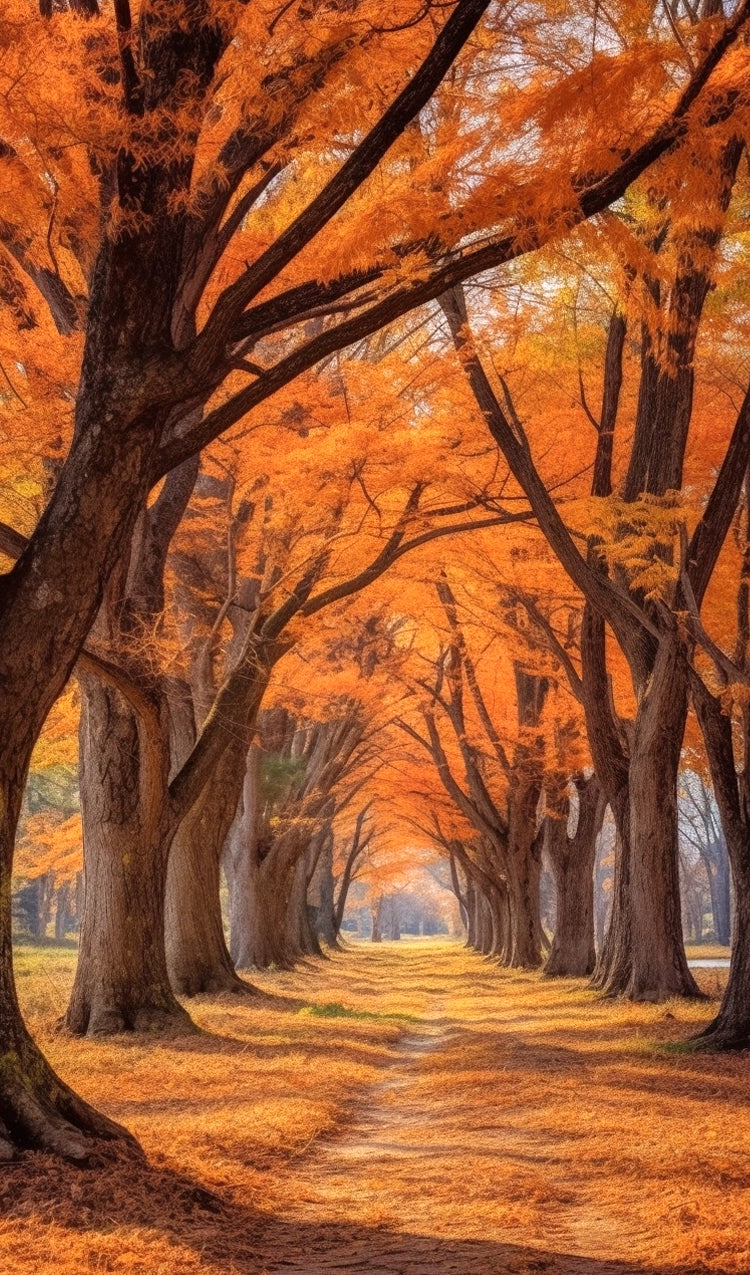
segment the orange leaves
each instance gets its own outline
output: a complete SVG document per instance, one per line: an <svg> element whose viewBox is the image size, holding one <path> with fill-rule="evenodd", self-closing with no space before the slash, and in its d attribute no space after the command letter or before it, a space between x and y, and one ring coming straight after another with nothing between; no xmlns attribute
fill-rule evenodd
<svg viewBox="0 0 750 1275"><path fill-rule="evenodd" d="M23 836L19 844L15 871L18 876L31 879L50 873L55 875L56 883L60 884L74 879L83 866L81 815L77 813L61 820L48 812L32 815L26 822Z"/></svg>

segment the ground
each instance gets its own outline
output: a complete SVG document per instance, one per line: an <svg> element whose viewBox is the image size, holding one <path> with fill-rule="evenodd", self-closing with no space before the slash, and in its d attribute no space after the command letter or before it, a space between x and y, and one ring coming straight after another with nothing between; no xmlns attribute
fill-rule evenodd
<svg viewBox="0 0 750 1275"><path fill-rule="evenodd" d="M402 943L360 946L293 972L258 976L265 997L241 1003L229 996L190 1003L203 1034L165 1044L134 1036L106 1043L71 1041L55 1032L72 974L74 953L51 949L19 951L19 983L29 1019L58 1070L82 1093L136 1133L148 1156L148 1166L125 1156L101 1170L70 1170L45 1156L29 1156L0 1177L0 1269L8 1275L110 1271L142 1275L484 1275L538 1271L558 1275L673 1275L712 1271L744 1275L750 1270L750 1106L747 1102L750 1056L712 1057L683 1051L680 1044L712 1014L715 1003L639 1007L600 1000L581 983L507 972L452 943ZM717 989L723 971L706 970L699 975L709 990Z"/></svg>

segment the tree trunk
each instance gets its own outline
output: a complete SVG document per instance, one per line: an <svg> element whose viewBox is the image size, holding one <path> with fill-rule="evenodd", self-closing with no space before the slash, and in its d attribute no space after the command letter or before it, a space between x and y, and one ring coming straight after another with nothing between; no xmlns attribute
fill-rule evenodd
<svg viewBox="0 0 750 1275"><path fill-rule="evenodd" d="M542 933L540 909L541 839L537 837L536 814L540 791L539 780L527 781L515 771L511 783L516 786L509 799L508 844L505 863L507 876L510 923L510 942L506 962L510 967L537 968L542 964Z"/></svg>
<svg viewBox="0 0 750 1275"><path fill-rule="evenodd" d="M582 652L587 728L595 766L611 808L617 834L610 924L595 969L593 985L611 995L626 995L636 1000L662 1000L674 995L696 996L700 994L686 963L682 932L679 889L678 827L676 789L687 704L686 674L674 636L669 633L659 641L649 678L639 700L631 745L627 748L613 713L604 652L604 624L589 605L584 610Z"/></svg>
<svg viewBox="0 0 750 1275"><path fill-rule="evenodd" d="M487 897L479 888L475 894L475 910L476 916L475 925L477 937L476 948L483 955L492 955L496 953L495 945L499 936L498 918L493 915L493 910Z"/></svg>
<svg viewBox="0 0 750 1275"><path fill-rule="evenodd" d="M192 1021L174 997L169 981L164 942L164 900L171 833L167 795L169 756L167 729L149 731L118 692L87 675L82 677L81 756L81 798L84 828L85 900L77 970L65 1023L74 1034L98 1035L126 1031L190 1031Z"/></svg>
<svg viewBox="0 0 750 1275"><path fill-rule="evenodd" d="M293 870L285 918L285 931L284 944L288 960L294 961L303 956L319 956L323 955L316 933L312 926L307 899L308 873L307 856L303 853L298 857Z"/></svg>
<svg viewBox="0 0 750 1275"><path fill-rule="evenodd" d="M166 904L166 949L168 970L173 989L183 996L230 991L239 994L252 994L254 989L237 975L225 938L220 899L220 873L221 857L242 797L244 759L238 749L228 747L220 761L213 780L204 790L177 830L168 862Z"/></svg>
<svg viewBox="0 0 750 1275"><path fill-rule="evenodd" d="M477 949L478 945L477 906L476 907L477 889L473 882L466 880L465 901L466 914L465 918L466 932L466 947Z"/></svg>
<svg viewBox="0 0 750 1275"><path fill-rule="evenodd" d="M73 889L73 883L69 881L60 885L56 892L55 925L55 938L58 943L64 941L74 919L70 906Z"/></svg>
<svg viewBox="0 0 750 1275"><path fill-rule="evenodd" d="M728 981L718 1014L696 1040L701 1047L716 1049L750 1049L750 785L746 767L739 771L735 759L732 718L724 711L721 701L711 694L697 674L691 673L692 697L704 740L734 883L735 911L733 930L733 942ZM745 710L743 714L743 730L742 751L746 760L750 754L750 718Z"/></svg>
<svg viewBox="0 0 750 1275"><path fill-rule="evenodd" d="M260 770L260 749L254 746L249 750L245 772L242 799L229 835L226 860L230 885L230 953L236 969L292 968L294 962L286 946L286 918L291 879L291 873L273 872L278 865L271 846L263 856L257 833L257 807Z"/></svg>
<svg viewBox="0 0 750 1275"><path fill-rule="evenodd" d="M11 879L15 835L26 776L26 759L15 756L15 767L0 766L0 1162L13 1159L18 1147L38 1148L83 1164L89 1161L96 1147L91 1138L127 1139L133 1146L137 1145L124 1129L97 1112L75 1094L53 1071L25 1028L18 1004L13 973L11 934Z"/></svg>
<svg viewBox="0 0 750 1275"><path fill-rule="evenodd" d="M731 907L730 870L725 841L721 839L711 847L711 855L702 855L709 883L714 933L716 942L724 946L729 945L731 937Z"/></svg>
<svg viewBox="0 0 750 1275"><path fill-rule="evenodd" d="M317 932L328 947L334 948L338 946L338 930L335 909L335 888L333 872L333 838L328 834L317 867L317 875L319 899L317 907Z"/></svg>
<svg viewBox="0 0 750 1275"><path fill-rule="evenodd" d="M624 992L635 1001L661 1001L673 996L697 996L701 994L687 965L682 932L679 885L677 780L687 708L687 672L675 639L671 634L660 641L653 671L640 702L636 719L630 773L630 828L632 849L630 879L631 937L630 974ZM609 991L621 990L610 985Z"/></svg>
<svg viewBox="0 0 750 1275"><path fill-rule="evenodd" d="M578 815L576 831L572 837L568 835L565 808L555 812L559 817L547 820L546 846L555 875L556 891L556 920L552 944L544 969L546 975L568 977L586 977L593 973L596 960L594 930L594 886L593 875L597 837L604 811L598 782L594 774L590 779L578 781Z"/></svg>
<svg viewBox="0 0 750 1275"><path fill-rule="evenodd" d="M230 888L230 953L236 969L292 968L295 960L287 947L286 919L294 862L290 864L282 857L280 845L264 847L259 843L257 811L259 796L261 749L254 744L248 751L244 772L242 796L227 842L226 861Z"/></svg>
<svg viewBox="0 0 750 1275"><path fill-rule="evenodd" d="M735 877L736 901L735 926L728 981L718 1013L709 1025L696 1039L703 1047L715 1049L750 1049L750 872L739 881Z"/></svg>
<svg viewBox="0 0 750 1275"><path fill-rule="evenodd" d="M378 897L375 907L371 908L372 922L371 942L378 943L382 942L381 924L383 905L383 894Z"/></svg>

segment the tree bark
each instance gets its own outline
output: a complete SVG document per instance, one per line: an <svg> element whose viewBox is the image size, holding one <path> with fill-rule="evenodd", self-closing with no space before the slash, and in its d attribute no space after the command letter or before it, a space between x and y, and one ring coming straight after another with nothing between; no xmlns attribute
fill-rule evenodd
<svg viewBox="0 0 750 1275"><path fill-rule="evenodd" d="M735 915L729 977L718 1013L708 1026L696 1039L696 1043L705 1048L723 1050L750 1048L750 789L746 767L738 772L735 758L732 719L724 710L720 700L711 693L697 674L691 671L690 678L693 701L703 736L723 828L735 890ZM743 713L742 748L746 760L750 754L750 721L746 709Z"/></svg>
<svg viewBox="0 0 750 1275"><path fill-rule="evenodd" d="M623 991L633 999L660 1001L673 996L697 996L701 994L688 967L683 944L679 884L677 781L687 708L687 673L675 635L662 637L649 683L641 699L636 719L630 773L630 826L632 850L630 882L631 930L631 964L629 981Z"/></svg>
<svg viewBox="0 0 750 1275"><path fill-rule="evenodd" d="M285 927L284 946L290 960L295 961L300 957L323 955L317 935L311 923L310 911L307 900L308 874L308 867L305 854L300 854L294 866L285 917Z"/></svg>
<svg viewBox="0 0 750 1275"><path fill-rule="evenodd" d="M555 811L557 818L547 818L545 843L555 876L556 890L556 921L552 944L544 969L545 975L566 977L586 977L593 973L596 959L594 927L594 886L593 875L597 837L604 811L600 785L594 773L588 780L580 779L576 782L578 797L577 825L573 836L568 835L566 802Z"/></svg>
<svg viewBox="0 0 750 1275"><path fill-rule="evenodd" d="M178 828L169 857L166 892L166 956L171 985L178 994L188 997L205 993L230 992L241 995L253 994L254 989L236 973L225 938L220 899L220 869L222 852L236 813L242 785L235 776L242 773L233 749L229 749L218 766L214 781L204 789L199 799Z"/></svg>
<svg viewBox="0 0 750 1275"><path fill-rule="evenodd" d="M338 944L338 930L335 899L335 887L333 869L333 837L329 830L318 862L317 873L319 900L317 907L317 931L319 936L329 948L336 948Z"/></svg>
<svg viewBox="0 0 750 1275"><path fill-rule="evenodd" d="M723 836L700 851L705 867L709 885L715 939L718 944L728 946L731 939L732 921L731 912L730 869L725 840Z"/></svg>
<svg viewBox="0 0 750 1275"><path fill-rule="evenodd" d="M76 1034L98 1035L132 1030L178 1032L193 1030L189 1016L175 998L169 981L164 944L164 904L169 847L173 830L166 796L169 767L168 730L165 722L151 732L116 690L87 675L81 677L81 801L84 823L85 903L76 976L65 1020L67 1028Z"/></svg>
<svg viewBox="0 0 750 1275"><path fill-rule="evenodd" d="M11 874L15 832L21 806L26 767L21 763L9 769L4 759L0 761L0 1162L14 1159L18 1147L37 1148L86 1165L96 1152L95 1139L125 1139L135 1148L135 1142L123 1128L96 1111L75 1094L54 1072L26 1030L20 1013L13 974L11 935Z"/></svg>

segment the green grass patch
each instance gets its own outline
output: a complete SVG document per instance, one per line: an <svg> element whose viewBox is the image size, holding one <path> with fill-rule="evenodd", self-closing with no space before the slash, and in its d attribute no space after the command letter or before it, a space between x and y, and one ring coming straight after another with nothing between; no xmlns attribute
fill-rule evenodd
<svg viewBox="0 0 750 1275"><path fill-rule="evenodd" d="M304 1007L299 1011L300 1015L327 1018L346 1019L383 1022L392 1021L400 1021L412 1023L420 1023L421 1019L414 1015L393 1012L389 1013L378 1013L373 1011L355 1010L337 1002L328 1002L324 1003L314 1003Z"/></svg>
<svg viewBox="0 0 750 1275"><path fill-rule="evenodd" d="M690 1038L680 1041L650 1041L647 1052L664 1056L685 1056L708 1051L708 1047L697 1038Z"/></svg>

